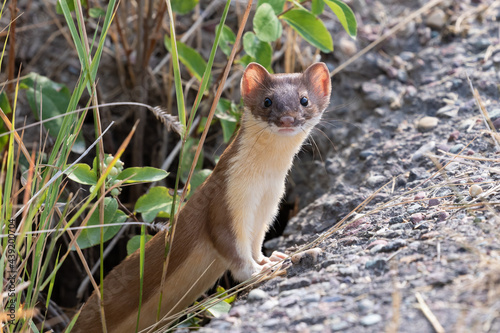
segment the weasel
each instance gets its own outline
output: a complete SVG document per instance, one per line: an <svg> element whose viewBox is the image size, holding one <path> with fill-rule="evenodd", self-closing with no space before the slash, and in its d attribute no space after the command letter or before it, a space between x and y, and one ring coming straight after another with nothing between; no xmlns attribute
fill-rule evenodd
<svg viewBox="0 0 500 333"><path fill-rule="evenodd" d="M227 269L237 281L246 281L285 256L275 252L269 259L262 254L261 249L265 234L277 213L278 207L285 190L285 179L295 156L312 129L319 121L330 100L331 86L329 71L324 63L312 64L304 73L284 74L269 74L265 68L255 63L250 63L244 72L241 82L241 94L245 105L240 129L236 137L224 152L212 173L180 211L171 251L171 255L164 286L160 318L168 313L172 315L188 306L215 283ZM104 280L104 306L107 332L135 332L139 300L139 249L113 269ZM159 301L160 287L165 256L165 231L161 231L146 243L143 291L139 330L155 324ZM102 332L102 327L98 297L94 292L83 307L72 332Z"/></svg>

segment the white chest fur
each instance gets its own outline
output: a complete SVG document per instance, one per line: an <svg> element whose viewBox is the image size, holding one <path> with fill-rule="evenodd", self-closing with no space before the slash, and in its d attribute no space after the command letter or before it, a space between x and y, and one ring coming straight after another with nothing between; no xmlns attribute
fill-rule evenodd
<svg viewBox="0 0 500 333"><path fill-rule="evenodd" d="M266 124L256 120L251 116L246 118L245 130L242 134L238 153L231 159L227 182L228 186L227 196L232 222L233 231L236 237L237 250L242 258L246 258L254 266L251 270L250 266L239 275L232 270L236 278L240 280L249 278L253 270L259 270L255 266L263 257L260 250L264 237L277 212L279 204L285 189L285 179L294 157L299 150L309 131L305 130L293 136L285 136L274 133L268 129Z"/></svg>

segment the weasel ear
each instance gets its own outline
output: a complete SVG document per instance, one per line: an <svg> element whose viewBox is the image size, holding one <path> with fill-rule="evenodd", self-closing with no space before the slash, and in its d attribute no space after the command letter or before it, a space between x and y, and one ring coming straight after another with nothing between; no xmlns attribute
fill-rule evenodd
<svg viewBox="0 0 500 333"><path fill-rule="evenodd" d="M318 97L322 98L327 97L329 101L331 90L331 83L330 74L327 67L324 63L320 62L321 63L316 63L308 67L304 73L304 77L307 85Z"/></svg>
<svg viewBox="0 0 500 333"><path fill-rule="evenodd" d="M246 68L241 81L241 94L243 98L252 95L257 91L263 86L264 82L270 75L266 69L262 66L256 63L252 62Z"/></svg>

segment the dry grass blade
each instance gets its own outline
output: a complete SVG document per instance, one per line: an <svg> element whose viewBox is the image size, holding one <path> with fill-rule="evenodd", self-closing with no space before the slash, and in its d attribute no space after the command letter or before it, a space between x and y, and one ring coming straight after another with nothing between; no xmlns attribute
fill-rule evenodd
<svg viewBox="0 0 500 333"><path fill-rule="evenodd" d="M425 316L429 321L437 333L445 333L445 330L439 322L437 318L433 313L426 303L425 301L419 292L416 292L415 295L419 304L420 308Z"/></svg>
<svg viewBox="0 0 500 333"><path fill-rule="evenodd" d="M492 121L478 92L473 86L468 74L467 75L467 79L472 93L474 97L474 99L481 113L482 118L485 123L486 127L490 129L490 133L494 140L497 151L500 150L500 137Z"/></svg>

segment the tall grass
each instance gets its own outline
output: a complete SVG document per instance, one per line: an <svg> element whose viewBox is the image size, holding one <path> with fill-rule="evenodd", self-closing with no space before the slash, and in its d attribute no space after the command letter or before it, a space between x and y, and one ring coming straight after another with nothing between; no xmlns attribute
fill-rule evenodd
<svg viewBox="0 0 500 333"><path fill-rule="evenodd" d="M103 292L102 283L104 276L103 265L100 265L100 280L95 282L83 253L76 242L81 230L73 233L70 228L78 221L84 227L94 211L99 210L100 223L104 225L104 198L108 193L103 184L111 168L124 152L133 134L134 128L114 155L114 160L105 168L103 163L104 151L102 140L106 130L102 130L96 88L97 75L106 39L118 6L116 0L109 1L104 20L91 41L87 35L81 0L75 0L76 11L72 13L66 1L59 1L68 28L81 66L80 76L73 90L67 112L63 119L61 130L56 137L46 161L42 161L44 143L40 142L37 150L28 151L23 141L23 134L16 131L15 122L19 88L17 81L10 118L2 108L0 114L4 124L10 132L8 144L2 159L0 200L2 204L0 212L0 227L2 231L2 254L0 258L0 269L3 275L2 290L9 292L9 286L17 287L3 299L4 320L9 321L9 304L13 304L15 318L4 327L7 332L30 330L36 332L43 331L46 323L35 323L35 317L44 318L47 313L38 314L40 299L45 299L44 305L48 310L59 270L74 247L83 267L88 274L95 291L102 301L106 296ZM97 157L98 181L94 190L80 203L74 203L74 193L68 193L63 176L76 161L70 161L70 152L81 132L86 113L71 112L77 109L85 90L91 97L86 103L93 114L96 135L94 143L80 157L93 154ZM203 95L209 84L214 60L222 30L229 10L230 0L227 0L195 102L187 119L175 37L175 22L169 2L166 2L169 16L172 47L172 58L179 119L185 129L181 138L184 146ZM243 29L251 7L250 0L228 64L221 80L209 117L213 117L222 89L239 46ZM29 162L30 167L25 181L19 182L19 160L22 153ZM189 175L190 180L210 124L210 120L207 124ZM145 226L141 225L141 278L143 273L144 261ZM174 194L176 196L180 181L182 154L181 150ZM59 241L66 234L71 240L66 249L60 248ZM101 228L100 262L103 263L103 233ZM172 220L172 231L169 235L171 241L176 226ZM0 67L5 51L6 39L0 59ZM101 305L101 317L105 317L104 307ZM8 280L10 272L14 273L13 280ZM174 204L171 216L175 216L176 208ZM168 267L168 258L164 268L164 276ZM103 322L103 332L107 328ZM185 190L181 198L186 196Z"/></svg>

